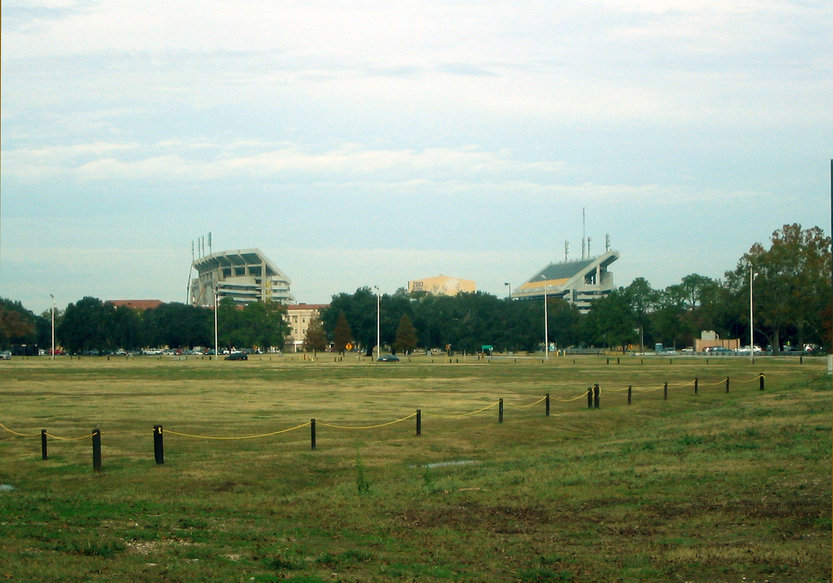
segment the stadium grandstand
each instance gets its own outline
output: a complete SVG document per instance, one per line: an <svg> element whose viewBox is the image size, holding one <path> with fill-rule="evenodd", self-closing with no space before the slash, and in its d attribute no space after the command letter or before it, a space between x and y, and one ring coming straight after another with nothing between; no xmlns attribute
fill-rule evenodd
<svg viewBox="0 0 833 583"><path fill-rule="evenodd" d="M231 251L222 251L199 257L193 261L192 267L197 273L197 277L189 282L190 303L195 306L213 306L216 297L218 301L228 297L233 299L236 304L241 305L261 301L273 301L285 304L291 303L294 299L290 292L291 280L279 269L257 248Z"/></svg>
<svg viewBox="0 0 833 583"><path fill-rule="evenodd" d="M512 292L512 298L523 299L543 299L545 293L549 296L561 298L574 305L583 313L587 313L593 300L607 295L614 289L613 274L607 268L620 257L619 252L610 250L599 256L580 260L549 264Z"/></svg>

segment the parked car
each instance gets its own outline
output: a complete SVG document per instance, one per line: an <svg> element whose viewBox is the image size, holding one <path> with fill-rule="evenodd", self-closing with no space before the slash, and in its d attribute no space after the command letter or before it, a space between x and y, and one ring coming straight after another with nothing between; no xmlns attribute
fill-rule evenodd
<svg viewBox="0 0 833 583"><path fill-rule="evenodd" d="M0 352L0 360L10 360L12 355L11 356L11 352L7 351L4 351Z"/></svg>
<svg viewBox="0 0 833 583"><path fill-rule="evenodd" d="M395 355L391 354L385 354L387 355L383 355L378 358L378 362L399 362L400 359Z"/></svg>
<svg viewBox="0 0 833 583"><path fill-rule="evenodd" d="M248 355L242 352L234 352L236 353L232 353L225 357L225 360L248 360Z"/></svg>

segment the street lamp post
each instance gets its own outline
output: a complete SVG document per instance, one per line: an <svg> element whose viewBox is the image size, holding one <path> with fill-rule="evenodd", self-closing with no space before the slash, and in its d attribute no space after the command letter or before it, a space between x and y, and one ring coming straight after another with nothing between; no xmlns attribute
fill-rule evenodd
<svg viewBox="0 0 833 583"><path fill-rule="evenodd" d="M374 286L375 291L376 289L377 301L377 351L376 360L378 361L380 357L381 344L380 341L380 291L378 287Z"/></svg>
<svg viewBox="0 0 833 583"><path fill-rule="evenodd" d="M51 313L51 360L54 360L55 356L55 302L54 295L50 293L50 296L52 300Z"/></svg>
<svg viewBox="0 0 833 583"><path fill-rule="evenodd" d="M214 333L215 355L215 359L219 361L218 338L218 298L217 291L215 288L214 293Z"/></svg>
<svg viewBox="0 0 833 583"><path fill-rule="evenodd" d="M508 299L512 300L511 299L511 284L510 282L506 282L503 284L507 287L508 291Z"/></svg>
<svg viewBox="0 0 833 583"><path fill-rule="evenodd" d="M753 286L754 272L750 263L749 286L750 284L749 297L749 306L750 328L749 336L750 340L749 346L750 348L750 362L754 363L754 348L753 335L754 331L753 320Z"/></svg>
<svg viewBox="0 0 833 583"><path fill-rule="evenodd" d="M544 287L544 333L545 331L544 337L545 341L544 345L545 351L545 359L548 359L549 348L548 335L548 297L547 293L548 291L548 287L546 284Z"/></svg>

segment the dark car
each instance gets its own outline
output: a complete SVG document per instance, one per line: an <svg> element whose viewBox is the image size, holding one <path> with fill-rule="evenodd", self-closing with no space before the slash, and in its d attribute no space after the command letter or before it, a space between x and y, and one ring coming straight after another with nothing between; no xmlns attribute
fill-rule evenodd
<svg viewBox="0 0 833 583"><path fill-rule="evenodd" d="M248 355L242 352L237 352L229 355L225 357L225 360L248 360Z"/></svg>
<svg viewBox="0 0 833 583"><path fill-rule="evenodd" d="M399 362L400 359L395 355L391 354L385 354L387 355L383 355L378 358L378 362Z"/></svg>

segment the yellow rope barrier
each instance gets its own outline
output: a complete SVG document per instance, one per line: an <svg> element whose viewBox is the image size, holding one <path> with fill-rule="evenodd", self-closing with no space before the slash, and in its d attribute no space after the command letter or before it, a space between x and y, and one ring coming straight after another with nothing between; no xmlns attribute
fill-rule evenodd
<svg viewBox="0 0 833 583"><path fill-rule="evenodd" d="M639 390L643 392L651 392L663 389L665 388L665 384L660 386L652 388L640 389L634 387L634 390Z"/></svg>
<svg viewBox="0 0 833 583"><path fill-rule="evenodd" d="M92 433L88 434L78 437L71 437L73 438L59 436L48 433L44 435L51 438L63 441L77 441L91 438L93 434Z"/></svg>
<svg viewBox="0 0 833 583"><path fill-rule="evenodd" d="M765 376L763 374L759 374L757 375L751 379L747 380L737 380L734 382L743 383L749 383L759 381L759 379Z"/></svg>
<svg viewBox="0 0 833 583"><path fill-rule="evenodd" d="M414 418L418 414L414 413L405 417L389 422L367 426L348 426L324 423L322 422L316 421L316 425L319 426L337 429L356 430L361 430L374 429L392 425Z"/></svg>
<svg viewBox="0 0 833 583"><path fill-rule="evenodd" d="M439 417L444 418L452 418L463 417L476 414L482 412L498 405L500 401L497 401L480 409L466 413L458 414L445 415L441 414L431 414L431 416Z"/></svg>
<svg viewBox="0 0 833 583"><path fill-rule="evenodd" d="M546 400L547 396L545 394L545 396L532 403L524 405L518 405L519 408L528 408L536 405L539 404L545 400Z"/></svg>
<svg viewBox="0 0 833 583"><path fill-rule="evenodd" d="M0 424L0 428L1 428L10 433L16 436L25 437L33 437L39 435L39 433L37 434L25 434L17 432L7 427L1 423Z"/></svg>
<svg viewBox="0 0 833 583"><path fill-rule="evenodd" d="M191 438L215 440L242 440L268 437L290 432L301 428L309 426L312 422L308 422L283 430L261 434L240 436L213 436L197 435L174 431L169 429L163 429L163 434L168 433L174 435Z"/></svg>
<svg viewBox="0 0 833 583"><path fill-rule="evenodd" d="M584 398L587 396L587 391L585 391L575 398L565 399L552 398L552 400L554 400L560 402L570 402Z"/></svg>

